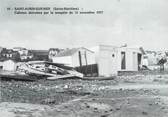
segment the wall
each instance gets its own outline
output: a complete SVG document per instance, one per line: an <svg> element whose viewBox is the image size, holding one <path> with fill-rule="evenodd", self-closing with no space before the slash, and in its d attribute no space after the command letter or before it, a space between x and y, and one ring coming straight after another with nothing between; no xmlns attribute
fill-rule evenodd
<svg viewBox="0 0 168 117"><path fill-rule="evenodd" d="M138 71L138 53L134 52L133 53L133 71ZM142 62L142 57L141 60Z"/></svg>
<svg viewBox="0 0 168 117"><path fill-rule="evenodd" d="M16 65L15 67L15 62L14 62L11 60L6 60L8 61L4 61L3 64L3 70L11 71L15 71L16 67L15 69Z"/></svg>
<svg viewBox="0 0 168 117"><path fill-rule="evenodd" d="M94 64L97 63L95 61L95 57L94 53L86 49L82 49L84 48L80 49L79 51L74 54L73 53L72 60L73 66L76 67L80 66L79 57L79 52L80 50L81 56L81 62L82 66ZM86 53L86 58L85 56Z"/></svg>
<svg viewBox="0 0 168 117"><path fill-rule="evenodd" d="M54 63L61 63L71 67L73 67L72 62L72 57L70 56L65 56L61 57L53 57L52 59Z"/></svg>
<svg viewBox="0 0 168 117"><path fill-rule="evenodd" d="M126 54L126 69L121 69L121 63L118 65L118 71L138 71L138 53L139 53L141 52L137 49L131 48L122 47L124 48L119 48L119 52L118 57L119 58L118 61L121 62L121 56L121 52L125 52Z"/></svg>
<svg viewBox="0 0 168 117"><path fill-rule="evenodd" d="M118 61L117 62L118 58L117 53L118 53L117 49L115 47L105 46L100 46L99 50L98 65L99 76L112 76L117 75L117 71Z"/></svg>

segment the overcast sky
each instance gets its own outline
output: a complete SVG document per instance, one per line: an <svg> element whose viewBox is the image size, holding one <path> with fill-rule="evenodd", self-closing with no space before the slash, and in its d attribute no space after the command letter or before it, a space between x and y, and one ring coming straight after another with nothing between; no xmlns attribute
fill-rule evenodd
<svg viewBox="0 0 168 117"><path fill-rule="evenodd" d="M0 0L0 46L10 48L19 46L24 47L31 49L47 49L51 47L59 47L64 48L79 47L83 46L88 47L95 46L101 44L106 44L110 45L119 46L127 43L127 45L133 46L135 45L142 46L146 49L159 50L164 49L168 49L168 0ZM37 6L48 7L77 7L82 8L86 11L93 10L102 10L105 12L101 15L70 15L38 16L31 16L13 15L12 11L7 11L6 8L9 7L32 7L30 6L39 7Z"/></svg>

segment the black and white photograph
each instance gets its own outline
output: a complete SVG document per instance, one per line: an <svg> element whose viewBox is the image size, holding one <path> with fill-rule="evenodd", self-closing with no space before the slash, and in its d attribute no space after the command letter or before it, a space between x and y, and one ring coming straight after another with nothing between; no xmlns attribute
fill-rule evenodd
<svg viewBox="0 0 168 117"><path fill-rule="evenodd" d="M168 117L168 14L168 0L0 0L0 116L3 117Z"/></svg>

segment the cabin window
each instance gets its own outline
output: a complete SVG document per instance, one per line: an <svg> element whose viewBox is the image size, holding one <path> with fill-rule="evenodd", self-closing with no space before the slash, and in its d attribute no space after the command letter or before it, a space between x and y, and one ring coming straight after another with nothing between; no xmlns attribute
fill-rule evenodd
<svg viewBox="0 0 168 117"><path fill-rule="evenodd" d="M113 59L115 56L115 54L112 54Z"/></svg>
<svg viewBox="0 0 168 117"><path fill-rule="evenodd" d="M126 58L125 55L126 57L125 52L121 52L121 69L126 69Z"/></svg>

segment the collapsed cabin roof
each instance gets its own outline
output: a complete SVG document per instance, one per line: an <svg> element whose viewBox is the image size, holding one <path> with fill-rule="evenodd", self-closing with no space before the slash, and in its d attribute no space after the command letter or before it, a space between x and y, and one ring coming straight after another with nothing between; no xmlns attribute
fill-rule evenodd
<svg viewBox="0 0 168 117"><path fill-rule="evenodd" d="M63 64L58 63L54 63L46 61L29 61L28 64L46 64L56 66L64 69L71 70L74 68L67 66Z"/></svg>

